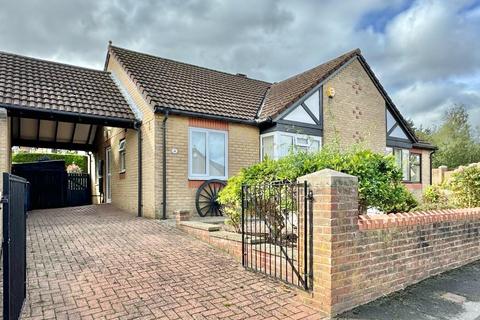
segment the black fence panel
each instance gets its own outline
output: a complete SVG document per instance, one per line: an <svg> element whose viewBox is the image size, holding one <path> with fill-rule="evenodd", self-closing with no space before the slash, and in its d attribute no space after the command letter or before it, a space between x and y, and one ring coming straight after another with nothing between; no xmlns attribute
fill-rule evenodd
<svg viewBox="0 0 480 320"><path fill-rule="evenodd" d="M311 196L306 183L288 182L273 182L242 187L242 263L245 268L271 276L307 290L311 289L312 277L312 219Z"/></svg>
<svg viewBox="0 0 480 320"><path fill-rule="evenodd" d="M3 207L3 236L2 243L3 265L3 319L19 319L26 296L26 206L28 195L28 182L24 179L7 173L3 173L3 195L2 199Z"/></svg>
<svg viewBox="0 0 480 320"><path fill-rule="evenodd" d="M29 192L30 196L28 206L29 210L65 207L87 205L92 203L91 194L91 186L90 175L86 173L67 173L65 169L65 161L56 160L54 161L42 161L31 163L14 164L11 171L16 175L24 178L29 181L30 185Z"/></svg>
<svg viewBox="0 0 480 320"><path fill-rule="evenodd" d="M68 206L78 206L91 204L91 182L89 174L81 173L69 173L67 181L68 184L67 189L67 200Z"/></svg>

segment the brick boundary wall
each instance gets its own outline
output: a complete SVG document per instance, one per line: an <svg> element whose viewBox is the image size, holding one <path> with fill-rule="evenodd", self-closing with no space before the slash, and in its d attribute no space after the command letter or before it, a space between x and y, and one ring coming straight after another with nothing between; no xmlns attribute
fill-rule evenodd
<svg viewBox="0 0 480 320"><path fill-rule="evenodd" d="M332 316L366 303L432 276L461 266L480 259L480 208L409 213L371 217L358 214L358 194L357 178L327 169L299 178L299 181L307 180L313 193L313 229L313 252L313 292L300 295L305 302L311 304Z"/></svg>

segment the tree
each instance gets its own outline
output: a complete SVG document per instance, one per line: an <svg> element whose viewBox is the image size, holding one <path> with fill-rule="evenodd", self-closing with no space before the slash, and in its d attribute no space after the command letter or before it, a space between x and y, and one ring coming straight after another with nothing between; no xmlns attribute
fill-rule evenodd
<svg viewBox="0 0 480 320"><path fill-rule="evenodd" d="M440 125L429 128L424 128L420 127L415 129L417 135L420 139L429 141L438 147L438 151L434 154L432 162L433 168L443 165L453 168L464 165L480 161L480 144L469 122L469 115L464 105L456 104L447 110Z"/></svg>

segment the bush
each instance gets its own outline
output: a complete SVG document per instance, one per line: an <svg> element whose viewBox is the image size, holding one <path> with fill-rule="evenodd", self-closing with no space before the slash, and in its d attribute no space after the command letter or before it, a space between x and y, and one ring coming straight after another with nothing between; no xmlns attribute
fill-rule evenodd
<svg viewBox="0 0 480 320"><path fill-rule="evenodd" d="M35 153L19 152L13 154L12 159L12 163L24 163L40 161L51 160L64 160L67 168L69 165L76 164L80 168L81 172L88 172L88 160L86 156L75 154L48 153Z"/></svg>
<svg viewBox="0 0 480 320"><path fill-rule="evenodd" d="M467 167L462 167L458 169L453 173L449 182L449 188L452 192L452 200L455 206L462 208L467 207L480 207L480 165L472 165Z"/></svg>
<svg viewBox="0 0 480 320"><path fill-rule="evenodd" d="M359 209L363 212L370 207L374 207L384 212L392 212L409 211L417 205L415 198L402 184L402 174L393 157L375 153L371 151L358 149L342 153L336 149L327 147L316 153L309 153L301 152L291 153L285 157L278 160L267 159L250 167L244 169L237 175L229 179L226 187L220 192L219 200L224 206L226 215L230 217L230 222L234 227L238 228L240 220L241 196L241 188L243 184L252 185L275 181L293 181L301 176L327 168L353 175L358 177L359 185Z"/></svg>

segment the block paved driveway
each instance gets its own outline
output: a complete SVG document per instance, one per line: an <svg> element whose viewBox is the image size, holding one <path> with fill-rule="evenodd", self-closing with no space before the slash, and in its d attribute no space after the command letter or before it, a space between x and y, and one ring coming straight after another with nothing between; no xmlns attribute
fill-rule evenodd
<svg viewBox="0 0 480 320"><path fill-rule="evenodd" d="M282 284L245 270L229 256L183 233L167 223L135 217L107 205L33 211L28 218L28 295L22 319L251 319L320 319L321 315L293 299L294 292Z"/></svg>

